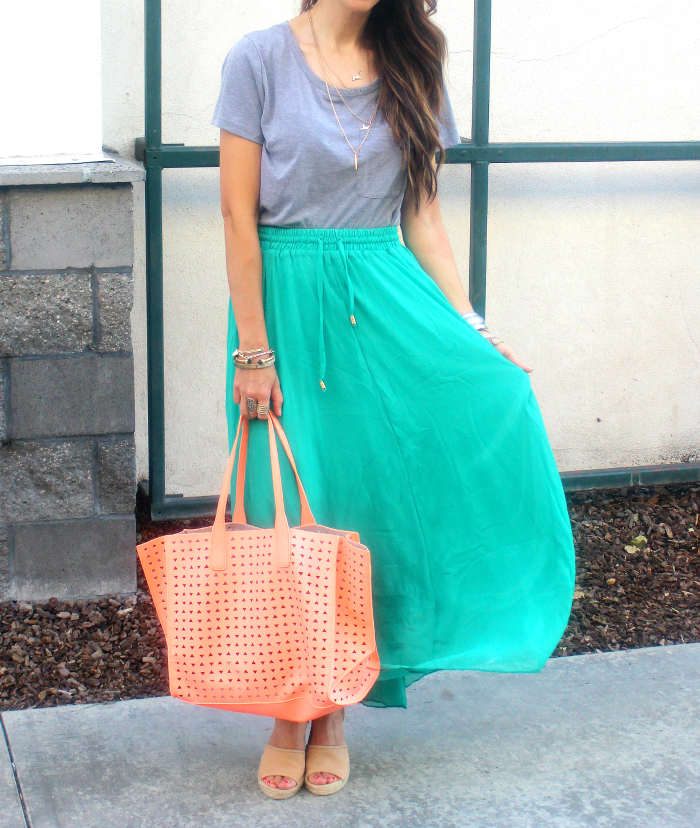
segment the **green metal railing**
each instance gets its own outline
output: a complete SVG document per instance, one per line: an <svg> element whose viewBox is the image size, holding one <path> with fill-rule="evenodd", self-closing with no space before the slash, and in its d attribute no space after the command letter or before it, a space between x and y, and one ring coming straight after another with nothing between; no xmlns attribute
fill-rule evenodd
<svg viewBox="0 0 700 828"><path fill-rule="evenodd" d="M146 231L147 277L149 475L148 492L153 518L208 516L214 513L216 498L167 495L165 491L165 416L164 393L163 278L162 170L176 168L216 167L219 163L219 147L162 144L161 65L161 0L145 0L145 139L136 140L136 154L146 167ZM541 143L489 143L491 28L491 0L474 0L474 22L472 140L446 151L446 164L471 164L469 288L470 301L478 312L485 316L487 251L489 165L496 163L526 163L700 160L700 142ZM632 486L700 480L700 462L564 472L560 475L566 490Z"/></svg>

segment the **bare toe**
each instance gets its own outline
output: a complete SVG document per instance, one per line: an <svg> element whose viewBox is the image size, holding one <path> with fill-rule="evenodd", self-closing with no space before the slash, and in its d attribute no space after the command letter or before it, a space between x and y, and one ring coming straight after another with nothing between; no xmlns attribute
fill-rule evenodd
<svg viewBox="0 0 700 828"><path fill-rule="evenodd" d="M284 777L277 775L275 776L270 776L264 777L262 781L271 788L276 788L282 790L288 790L295 787L297 783L295 780L289 777Z"/></svg>

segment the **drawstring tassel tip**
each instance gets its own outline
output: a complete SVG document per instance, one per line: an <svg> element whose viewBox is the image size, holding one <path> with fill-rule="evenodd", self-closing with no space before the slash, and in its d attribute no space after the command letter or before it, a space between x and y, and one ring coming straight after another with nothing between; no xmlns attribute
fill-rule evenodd
<svg viewBox="0 0 700 828"><path fill-rule="evenodd" d="M354 315L352 315L351 314L350 319L352 325L357 325L356 320Z"/></svg>
<svg viewBox="0 0 700 828"><path fill-rule="evenodd" d="M320 385L323 390L327 389L326 388L325 384L323 380L320 380Z"/></svg>

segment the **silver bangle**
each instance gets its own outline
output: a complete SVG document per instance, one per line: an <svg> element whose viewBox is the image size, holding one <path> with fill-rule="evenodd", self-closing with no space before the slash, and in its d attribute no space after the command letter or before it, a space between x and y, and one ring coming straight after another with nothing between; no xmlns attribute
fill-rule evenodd
<svg viewBox="0 0 700 828"><path fill-rule="evenodd" d="M483 330L487 328L484 318L474 311L470 311L460 315L469 323L469 324L477 330Z"/></svg>
<svg viewBox="0 0 700 828"><path fill-rule="evenodd" d="M486 338L489 340L494 347L501 343L503 340L490 332L483 318L473 310L464 314L461 314L463 318Z"/></svg>

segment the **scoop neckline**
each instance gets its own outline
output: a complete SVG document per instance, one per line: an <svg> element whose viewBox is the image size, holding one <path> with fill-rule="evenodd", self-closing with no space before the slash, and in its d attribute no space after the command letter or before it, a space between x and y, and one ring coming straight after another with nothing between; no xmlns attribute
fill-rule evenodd
<svg viewBox="0 0 700 828"><path fill-rule="evenodd" d="M311 68L306 59L298 41L287 19L280 25L282 25L293 52L301 69L313 84L325 92L326 86L324 79L317 75ZM352 97L366 94L375 90L379 87L380 79L378 76L369 84L364 85L360 87L343 88L342 93L344 97Z"/></svg>

